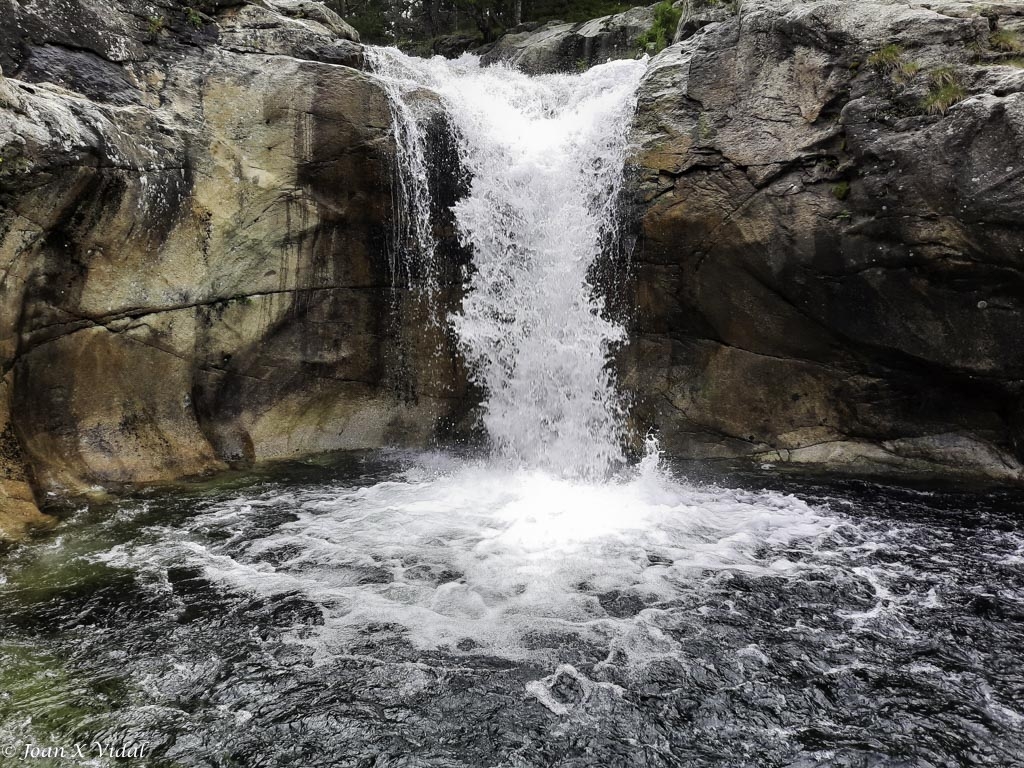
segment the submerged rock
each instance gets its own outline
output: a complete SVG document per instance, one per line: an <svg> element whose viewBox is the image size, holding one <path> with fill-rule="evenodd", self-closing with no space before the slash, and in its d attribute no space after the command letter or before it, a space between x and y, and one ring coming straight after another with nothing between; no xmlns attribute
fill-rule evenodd
<svg viewBox="0 0 1024 768"><path fill-rule="evenodd" d="M894 2L841 3L830 0L747 0L709 18L696 1L684 9L680 41L655 58L641 90L634 127L637 235L632 343L621 357L625 386L637 394L636 423L659 425L664 448L689 457L753 457L865 472L951 474L1020 482L1024 455L1024 344L1024 84L1018 59L1006 52L1024 22L1020 4L935 2L926 7Z"/></svg>

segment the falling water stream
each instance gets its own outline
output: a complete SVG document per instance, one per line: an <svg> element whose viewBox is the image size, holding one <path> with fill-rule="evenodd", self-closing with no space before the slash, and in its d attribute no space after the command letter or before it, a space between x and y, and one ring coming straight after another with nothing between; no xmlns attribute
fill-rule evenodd
<svg viewBox="0 0 1024 768"><path fill-rule="evenodd" d="M533 78L472 59L423 61L376 49L369 58L392 99L400 148L401 229L429 297L435 265L425 119L443 109L470 186L453 215L473 259L461 308L448 319L484 397L481 419L494 448L486 455L381 452L337 455L71 509L59 530L0 558L0 765L313 767L317 766L1008 766L1024 764L1024 675L1019 662L1024 632L1024 494L1008 491L925 491L850 481L809 481L772 472L701 475L660 458L655 446L632 467L623 458L623 406L606 362L623 336L588 277L615 235L615 212L633 100L646 63L616 61L579 74ZM83 745L86 758L20 758L23 747ZM142 749L143 757L121 762L96 751L95 744Z"/></svg>
<svg viewBox="0 0 1024 768"><path fill-rule="evenodd" d="M616 208L627 148L627 134L646 60L612 62L581 74L531 77L505 66L482 67L478 58L468 55L456 61L407 57L394 49L372 49L369 58L391 93L403 180L418 251L411 256L429 262L433 257L425 122L437 103L422 97L424 90L437 95L455 135L461 161L471 180L469 194L454 206L461 241L473 250L473 268L460 314L450 318L473 374L486 393L481 419L498 453L514 461L568 475L601 478L622 461L622 409L608 367L609 351L625 338L623 328L605 316L603 304L587 277L605 246L616 239Z"/></svg>

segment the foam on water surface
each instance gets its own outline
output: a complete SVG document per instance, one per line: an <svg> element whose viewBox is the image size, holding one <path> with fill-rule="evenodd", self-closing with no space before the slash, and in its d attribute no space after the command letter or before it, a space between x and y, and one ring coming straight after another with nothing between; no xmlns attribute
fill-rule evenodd
<svg viewBox="0 0 1024 768"><path fill-rule="evenodd" d="M219 489L158 493L73 517L64 536L24 548L1 566L0 619L10 630L0 648L0 673L13 699L0 698L0 738L46 738L57 698L65 728L122 735L151 744L168 763L196 766L227 749L244 765L307 766L310 754L330 756L326 764L419 764L464 768L568 764L614 766L1013 765L1023 757L1019 618L1024 612L1020 538L1012 524L1024 508L1020 494L947 497L871 486L786 483L797 495L773 491L689 483L658 468L653 459L602 483L438 454L365 458ZM2 717L12 701L19 718Z"/></svg>
<svg viewBox="0 0 1024 768"><path fill-rule="evenodd" d="M690 486L648 467L614 481L598 483L552 475L540 470L512 470L483 463L431 459L404 471L398 478L366 487L327 486L276 491L219 502L178 530L160 531L158 542L124 544L98 557L111 565L160 570L174 565L195 565L212 581L265 596L302 595L322 612L324 622L315 633L325 652L336 651L357 640L369 625L397 626L405 640L420 648L499 654L515 660L533 655L538 635L569 635L609 647L627 637L636 653L671 651L657 636L657 611L677 599L681 588L723 571L796 577L816 565L799 562L842 525L790 495ZM283 510L291 518L267 531L263 520ZM606 609L610 594L624 605Z"/></svg>

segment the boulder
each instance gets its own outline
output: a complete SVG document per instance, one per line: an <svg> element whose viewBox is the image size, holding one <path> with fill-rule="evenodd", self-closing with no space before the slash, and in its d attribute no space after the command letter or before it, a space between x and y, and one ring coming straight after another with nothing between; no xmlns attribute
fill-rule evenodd
<svg viewBox="0 0 1024 768"><path fill-rule="evenodd" d="M506 62L530 74L580 71L609 60L637 57L640 53L639 38L649 30L654 19L654 6L640 6L621 13L581 23L550 22L541 26L527 25L509 32L483 54L483 63Z"/></svg>
<svg viewBox="0 0 1024 768"><path fill-rule="evenodd" d="M696 25L653 61L640 92L631 173L635 233L632 340L620 357L623 383L634 394L637 425L657 424L666 449L687 457L749 457L762 462L792 461L857 472L947 474L1016 482L1022 480L1024 334L1024 83L1018 61L992 43L996 29L1016 29L1024 14L1020 4L861 2L826 0L743 0L729 17ZM682 18L699 18L701 12L688 7Z"/></svg>
<svg viewBox="0 0 1024 768"><path fill-rule="evenodd" d="M333 12L320 4L306 0L278 0L270 5L244 4L224 11L218 15L218 46L239 53L261 53L287 56L360 68L364 65L358 33Z"/></svg>
<svg viewBox="0 0 1024 768"><path fill-rule="evenodd" d="M360 39L358 32L337 14L321 3L314 0L266 0L269 8L290 19L297 20L299 24L305 26L315 33L321 33L325 32L337 38L358 43Z"/></svg>

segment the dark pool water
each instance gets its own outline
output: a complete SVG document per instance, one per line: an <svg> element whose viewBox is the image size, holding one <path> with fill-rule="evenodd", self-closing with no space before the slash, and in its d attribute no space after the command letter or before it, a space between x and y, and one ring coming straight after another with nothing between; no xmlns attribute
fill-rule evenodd
<svg viewBox="0 0 1024 768"><path fill-rule="evenodd" d="M1024 493L1007 491L928 491L851 481L810 481L764 473L690 482L655 471L602 486L577 484L534 473L505 471L441 456L348 456L69 509L61 528L0 558L0 765L326 766L1024 766ZM25 757L25 748L66 748L66 757ZM134 753L122 760L100 752L102 744Z"/></svg>

